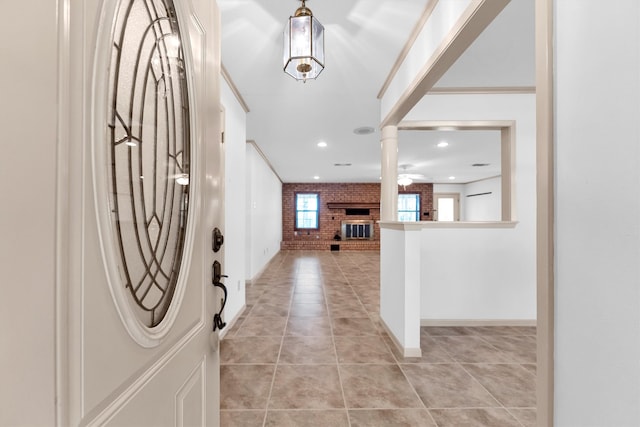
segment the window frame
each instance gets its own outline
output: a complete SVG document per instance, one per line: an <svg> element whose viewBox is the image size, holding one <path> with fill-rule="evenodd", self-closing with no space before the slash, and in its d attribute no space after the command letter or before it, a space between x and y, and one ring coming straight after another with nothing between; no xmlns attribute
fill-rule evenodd
<svg viewBox="0 0 640 427"><path fill-rule="evenodd" d="M300 191L302 192L294 192L294 230L296 231L315 230L319 230L320 226L319 222L320 220L320 192ZM317 202L317 208L315 211L316 221L315 219L316 227L299 227L298 222L298 212L315 212L312 210L298 210L298 195L315 195Z"/></svg>
<svg viewBox="0 0 640 427"><path fill-rule="evenodd" d="M418 222L420 221L422 209L421 208L422 199L422 194L419 192L399 192L398 195L398 204L399 206L401 196L406 196L408 195L417 196L416 210L400 210L398 205L397 208L398 219L400 222L400 212L411 212L415 213L415 220L411 221L401 221L404 222Z"/></svg>

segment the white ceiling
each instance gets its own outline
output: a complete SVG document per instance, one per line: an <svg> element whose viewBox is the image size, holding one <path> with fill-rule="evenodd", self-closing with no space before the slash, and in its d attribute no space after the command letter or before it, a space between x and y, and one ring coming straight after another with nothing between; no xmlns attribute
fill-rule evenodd
<svg viewBox="0 0 640 427"><path fill-rule="evenodd" d="M282 72L282 30L287 19L301 3L297 0L218 0L222 15L222 62L251 111L247 116L247 138L257 143L284 182L314 182L314 176L320 176L319 182L378 182L380 177L379 92L390 70L427 5L428 0L308 0L307 5L325 28L325 45L326 67L316 81L298 82ZM440 81L437 87L479 87L534 86L534 0L513 0ZM499 133L486 131L437 132L433 131L400 131L399 165L411 165L407 172L425 175L427 182L465 182L499 174ZM373 127L376 131L370 135L355 135L353 130L363 126ZM434 146L445 137L451 145L443 150ZM471 167L471 163L490 163L487 167ZM329 145L325 148L316 147L321 140ZM336 163L350 163L352 166L335 166Z"/></svg>

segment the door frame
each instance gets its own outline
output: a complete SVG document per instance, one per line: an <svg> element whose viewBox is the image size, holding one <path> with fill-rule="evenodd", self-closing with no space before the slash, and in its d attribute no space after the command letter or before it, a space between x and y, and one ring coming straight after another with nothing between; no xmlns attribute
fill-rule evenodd
<svg viewBox="0 0 640 427"><path fill-rule="evenodd" d="M536 211L537 294L537 425L547 427L553 426L554 418L554 349L555 271L554 248L555 235L554 228L554 200L555 196L554 177L554 81L553 16L554 0L535 0L536 98L536 162L537 174L536 181L537 203Z"/></svg>
<svg viewBox="0 0 640 427"><path fill-rule="evenodd" d="M460 222L460 192L447 192L435 193L434 191L433 195L434 209L435 213L433 220L436 221L441 221L437 218L439 217L438 200L440 197L447 198L454 198L454 218L453 222Z"/></svg>

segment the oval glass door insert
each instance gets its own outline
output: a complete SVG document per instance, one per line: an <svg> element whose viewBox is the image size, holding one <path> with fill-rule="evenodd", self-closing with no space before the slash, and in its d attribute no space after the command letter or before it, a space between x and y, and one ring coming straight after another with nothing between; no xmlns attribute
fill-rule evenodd
<svg viewBox="0 0 640 427"><path fill-rule="evenodd" d="M172 0L122 0L117 11L109 72L108 107L108 145L109 201L118 257L118 268L133 310L142 324L149 328L157 327L166 315L175 292L184 251L189 204L190 174L190 125L189 100L181 35Z"/></svg>

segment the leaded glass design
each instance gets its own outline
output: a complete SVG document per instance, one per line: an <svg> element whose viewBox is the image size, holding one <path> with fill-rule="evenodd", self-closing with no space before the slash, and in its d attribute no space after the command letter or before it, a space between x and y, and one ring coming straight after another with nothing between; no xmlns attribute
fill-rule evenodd
<svg viewBox="0 0 640 427"><path fill-rule="evenodd" d="M182 40L172 0L122 0L117 11L109 74L108 147L111 216L119 255L119 268L123 283L137 316L145 326L152 328L160 324L167 312L174 294L183 256L189 203L190 157L190 132L189 103Z"/></svg>

